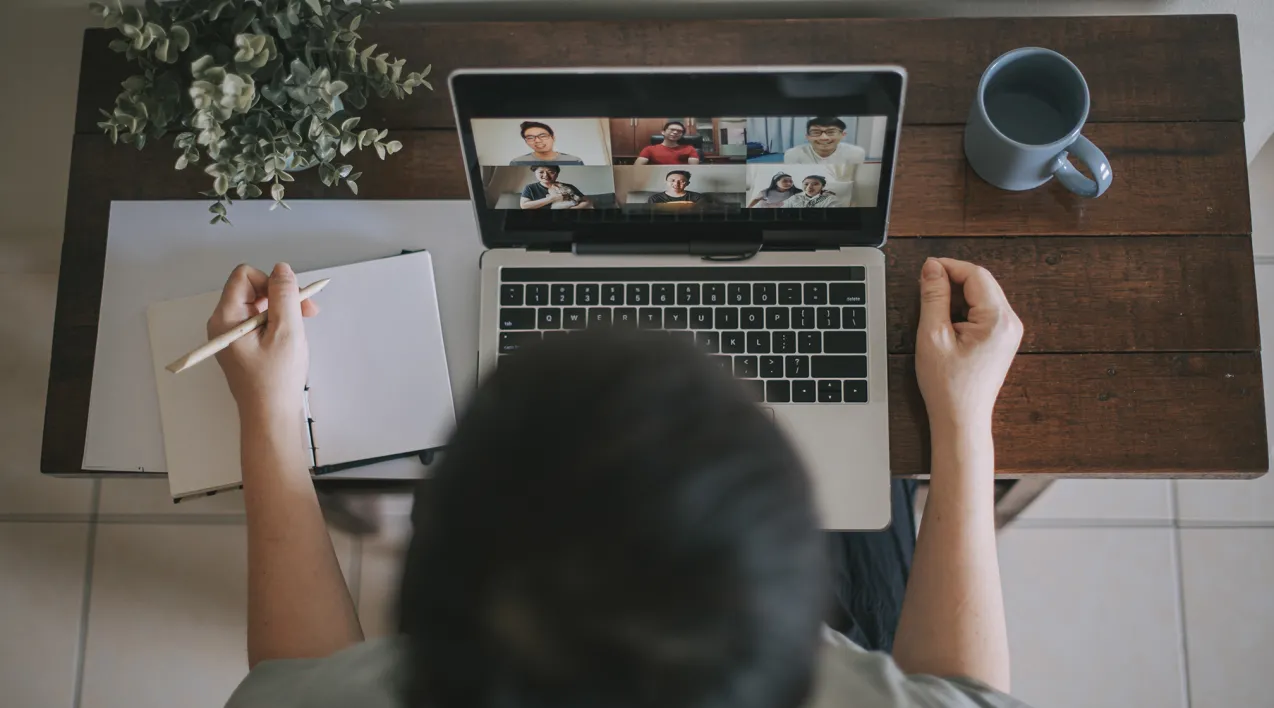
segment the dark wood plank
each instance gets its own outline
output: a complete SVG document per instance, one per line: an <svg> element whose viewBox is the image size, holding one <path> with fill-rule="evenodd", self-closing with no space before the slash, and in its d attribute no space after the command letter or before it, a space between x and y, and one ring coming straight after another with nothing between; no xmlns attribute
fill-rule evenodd
<svg viewBox="0 0 1274 708"><path fill-rule="evenodd" d="M997 473L1012 476L1037 474L1094 477L1255 477L1268 470L1260 353L1223 354L1165 354L1021 355L1015 360L995 410ZM927 474L929 453L927 419L914 375L914 359L906 356L890 356L890 420L891 466L895 475Z"/></svg>
<svg viewBox="0 0 1274 708"><path fill-rule="evenodd" d="M983 265L997 277L1025 326L1021 352L1256 351L1260 345L1251 240L1246 236L1189 237L1150 236L1133 238L1081 237L894 239L887 244L888 272L889 352L914 353L916 323L919 317L918 274L926 257L953 257Z"/></svg>
<svg viewBox="0 0 1274 708"><path fill-rule="evenodd" d="M889 236L1205 234L1250 234L1251 222L1242 124L1223 123L1143 123L1091 125L1086 133L1109 153L1116 177L1114 187L1098 200L1081 200L1055 183L1024 193L1006 193L984 183L965 165L961 127L909 127L902 138ZM405 150L381 163L368 150L352 160L364 172L359 194L372 199L468 199L467 185L455 132L449 130L395 131ZM140 152L128 146L111 147L101 136L75 136L76 150L89 151L83 164L115 183L116 199L175 199L196 197L209 184L198 167L177 173L171 169L177 155L168 144L153 144ZM298 198L346 198L353 196L345 189L324 190L314 176L302 174L288 192ZM131 176L126 181L112 178L122 173Z"/></svg>
<svg viewBox="0 0 1274 708"><path fill-rule="evenodd" d="M1084 72L1092 93L1092 122L1159 121L1242 121L1244 114L1237 26L1234 16L1170 16L1031 18L748 20L454 23L386 22L365 31L366 40L407 59L410 68L433 63L436 91L404 102L378 101L369 106L364 123L393 129L453 126L445 76L458 67L528 67L754 65L777 64L900 63L908 69L910 85L905 120L913 124L963 124L982 70L999 54L1021 46L1045 46L1064 53ZM97 109L112 105L120 83L128 74L128 66L105 47L112 35L101 29L86 33L76 131L96 132Z"/></svg>

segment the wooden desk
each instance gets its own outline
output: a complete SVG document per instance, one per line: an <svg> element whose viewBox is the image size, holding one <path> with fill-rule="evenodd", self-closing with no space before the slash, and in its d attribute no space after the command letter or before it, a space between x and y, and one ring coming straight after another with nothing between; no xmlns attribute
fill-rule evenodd
<svg viewBox="0 0 1274 708"><path fill-rule="evenodd" d="M995 420L999 469L1007 476L1252 477L1268 468L1244 139L1242 89L1236 21L1232 16L1146 16L1117 18L392 24L365 34L416 67L433 62L436 93L369 105L363 124L389 128L405 149L382 164L366 155L355 160L364 199L463 199L468 197L444 76L460 66L527 66L900 63L911 72L889 241L889 329L892 466L902 476L927 470L927 428L911 365L918 308L915 279L925 256L947 255L982 263L998 276L1026 326L1021 351L1002 393ZM206 187L202 171L173 172L174 152L159 142L142 151L110 145L95 127L98 108L110 106L128 68L108 49L106 31L90 30L85 37L41 464L44 473L80 474L111 199L189 199ZM1082 201L1054 184L1016 195L992 189L969 171L961 154L962 126L982 69L1002 51L1031 44L1064 52L1085 73L1093 96L1087 134L1112 160L1115 185L1100 199ZM311 173L288 188L292 198L348 199L348 189L324 190Z"/></svg>

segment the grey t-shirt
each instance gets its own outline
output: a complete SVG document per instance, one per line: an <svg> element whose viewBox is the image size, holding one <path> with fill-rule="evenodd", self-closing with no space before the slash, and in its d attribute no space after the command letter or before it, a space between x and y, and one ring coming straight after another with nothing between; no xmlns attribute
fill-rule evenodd
<svg viewBox="0 0 1274 708"><path fill-rule="evenodd" d="M397 662L405 649L401 639L384 639L362 643L327 658L266 661L254 668L230 698L226 708L401 708L402 676ZM903 674L888 655L859 648L842 635L826 629L826 640L819 658L818 674L813 693L804 708L1026 708L1025 704L975 681Z"/></svg>
<svg viewBox="0 0 1274 708"><path fill-rule="evenodd" d="M564 153L558 153L557 159L549 160L543 160L539 158L533 153L528 153L510 161L510 166L547 165L584 165L583 160L578 157Z"/></svg>

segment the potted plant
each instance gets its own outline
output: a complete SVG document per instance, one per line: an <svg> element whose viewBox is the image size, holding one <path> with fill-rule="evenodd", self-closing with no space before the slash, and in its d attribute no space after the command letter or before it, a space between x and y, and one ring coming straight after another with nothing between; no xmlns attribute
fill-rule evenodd
<svg viewBox="0 0 1274 708"><path fill-rule="evenodd" d="M201 163L211 179L212 223L228 223L226 206L233 198L260 197L267 188L277 207L284 206L285 183L294 181L292 171L316 168L324 185L335 186L342 181L357 195L359 174L340 159L357 149L373 148L382 160L403 147L383 130L360 126L356 111L364 107L370 95L404 97L420 86L432 88L425 78L430 71L404 72L405 59L392 59L374 44L359 48L359 29L367 17L393 8L392 0L177 0L162 3L146 0L144 7L92 3L91 8L123 36L109 44L142 70L126 80L113 108L98 125L114 141L141 147L176 130L177 170Z"/></svg>

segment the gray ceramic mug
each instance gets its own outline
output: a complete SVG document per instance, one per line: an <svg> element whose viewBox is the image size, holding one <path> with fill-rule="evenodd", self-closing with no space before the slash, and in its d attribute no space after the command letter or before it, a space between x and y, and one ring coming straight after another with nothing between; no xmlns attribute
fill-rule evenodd
<svg viewBox="0 0 1274 708"><path fill-rule="evenodd" d="M1059 53L1044 48L1030 47L1011 51L999 57L984 71L965 131L965 154L970 165L983 180L1002 189L1016 191L1028 190L1044 184L1055 176L1064 187L1082 197L1097 197L1106 191L1113 179L1110 163L1102 151L1080 133L1089 113L1090 95L1085 79L1073 63ZM1097 179L1090 179L1067 160L1072 153Z"/></svg>

